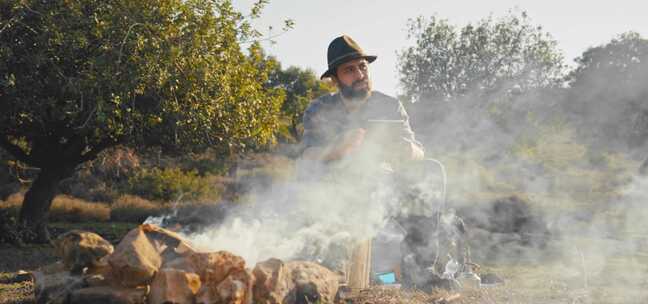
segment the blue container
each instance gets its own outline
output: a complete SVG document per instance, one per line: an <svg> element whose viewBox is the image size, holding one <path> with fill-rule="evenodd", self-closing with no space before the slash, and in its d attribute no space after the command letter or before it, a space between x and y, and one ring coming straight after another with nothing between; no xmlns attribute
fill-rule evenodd
<svg viewBox="0 0 648 304"><path fill-rule="evenodd" d="M386 285L391 284L395 284L396 282L396 276L394 272L387 272L385 273L381 273L377 274L378 279L382 284Z"/></svg>

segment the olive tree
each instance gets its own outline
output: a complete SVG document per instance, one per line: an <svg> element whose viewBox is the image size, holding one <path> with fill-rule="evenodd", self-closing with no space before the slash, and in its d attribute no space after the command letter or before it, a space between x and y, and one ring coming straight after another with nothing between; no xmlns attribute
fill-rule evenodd
<svg viewBox="0 0 648 304"><path fill-rule="evenodd" d="M0 2L0 135L0 146L21 162L41 169L26 194L20 213L20 222L37 232L40 240L47 240L47 214L60 181L72 175L78 166L94 158L106 148L120 144L136 147L161 146L164 150L179 153L212 147L226 154L250 144L263 144L271 141L283 97L281 91L265 87L271 67L261 63L266 60L257 43L250 43L246 52L239 42L250 40L253 31L246 16L234 10L229 0L79 0L67 1L7 0ZM254 7L253 15L265 1Z"/></svg>
<svg viewBox="0 0 648 304"><path fill-rule="evenodd" d="M541 27L532 25L528 16L523 12L518 15L513 13L499 19L488 17L477 22L460 27L451 24L446 20L435 17L419 17L410 21L408 28L408 37L415 43L399 53L399 68L400 80L406 99L412 101L426 101L451 100L470 94L480 95L513 90L520 92L536 88L556 85L561 78L564 68L562 56L557 50L555 41Z"/></svg>
<svg viewBox="0 0 648 304"><path fill-rule="evenodd" d="M605 44L589 48L581 56L576 59L577 66L568 76L569 87L566 108L575 121L579 121L579 128L584 138L590 139L600 147L619 148L629 148L643 146L648 138L648 89L644 83L648 75L648 40L633 32L621 34Z"/></svg>
<svg viewBox="0 0 648 304"><path fill-rule="evenodd" d="M321 80L315 75L314 71L293 66L283 69L278 63L270 76L269 86L282 89L285 93L285 100L281 108L283 118L285 121L291 136L296 140L300 140L302 132L302 120L303 114L306 108L311 101L319 96L333 92L335 89L333 84Z"/></svg>

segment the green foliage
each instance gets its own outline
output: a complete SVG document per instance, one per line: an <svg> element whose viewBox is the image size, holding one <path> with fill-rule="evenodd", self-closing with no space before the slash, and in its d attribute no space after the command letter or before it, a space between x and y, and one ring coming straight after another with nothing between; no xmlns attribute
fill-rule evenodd
<svg viewBox="0 0 648 304"><path fill-rule="evenodd" d="M281 108L282 115L286 122L291 136L296 140L300 140L303 131L301 125L303 113L310 102L317 97L334 91L334 85L320 80L312 70L292 66L286 69L282 69L280 65L276 63L270 75L268 86L274 88L279 88L285 92L285 100Z"/></svg>
<svg viewBox="0 0 648 304"><path fill-rule="evenodd" d="M0 244L6 244L23 245L23 240L26 239L32 238L33 236L29 229L25 229L23 226L18 223L15 213L10 209L4 208L0 208Z"/></svg>
<svg viewBox="0 0 648 304"><path fill-rule="evenodd" d="M162 169L155 168L148 170L142 170L128 180L128 191L132 193L148 199L168 202L171 201L183 201L201 199L214 199L217 194L206 178L199 176L195 170L188 171L184 171L178 168L170 168Z"/></svg>
<svg viewBox="0 0 648 304"><path fill-rule="evenodd" d="M169 151L198 150L213 146L223 153L236 151L250 145L263 145L272 142L282 99L279 90L264 88L270 70L261 63L266 60L257 43L251 44L246 55L238 42L254 36L243 15L235 11L228 0L101 1L97 0L71 1L28 1L11 0L0 3L0 105L0 143L22 161L41 168L59 162L78 164L93 158L106 147L122 142L135 147L157 145ZM25 147L16 146L17 141L25 141Z"/></svg>
<svg viewBox="0 0 648 304"><path fill-rule="evenodd" d="M562 123L552 125L539 126L533 136L527 137L520 137L512 149L513 154L519 159L542 165L544 168L554 170L554 174L563 170L570 165L574 165L583 161L587 151L587 147L579 143L575 139L574 130Z"/></svg>
<svg viewBox="0 0 648 304"><path fill-rule="evenodd" d="M512 13L503 18L495 20L490 17L460 28L450 24L446 20L435 17L427 18L419 17L409 22L409 38L414 40L414 45L403 50L399 55L400 81L403 87L406 99L411 101L424 100L446 100L464 96L468 94L489 94L503 92L523 92L534 88L554 86L562 76L563 69L562 56L556 49L556 42L540 27L532 25L527 14L523 12L519 15Z"/></svg>

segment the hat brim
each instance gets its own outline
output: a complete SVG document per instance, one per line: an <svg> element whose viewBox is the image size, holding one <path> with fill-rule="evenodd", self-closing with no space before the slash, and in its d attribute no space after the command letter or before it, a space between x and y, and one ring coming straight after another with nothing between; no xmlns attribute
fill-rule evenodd
<svg viewBox="0 0 648 304"><path fill-rule="evenodd" d="M321 80L325 78L334 76L336 68L342 64L356 59L362 58L366 59L368 63L370 63L374 62L377 58L377 56L371 55L360 55L356 56L351 56L348 58L342 61L331 67L326 71L322 74L320 78Z"/></svg>

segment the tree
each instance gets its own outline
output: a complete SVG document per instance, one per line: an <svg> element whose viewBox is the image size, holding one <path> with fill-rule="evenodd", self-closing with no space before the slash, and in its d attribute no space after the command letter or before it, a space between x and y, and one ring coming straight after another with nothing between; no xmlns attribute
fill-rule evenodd
<svg viewBox="0 0 648 304"><path fill-rule="evenodd" d="M556 85L562 77L563 70L562 55L556 50L556 42L538 26L533 26L526 13L522 12L519 16L512 13L503 18L496 20L490 17L460 28L450 24L446 20L435 17L428 18L420 17L410 21L407 37L414 40L414 45L403 50L399 55L400 82L403 88L406 100L415 101L441 101L455 99L469 94L478 95L512 91L522 92L532 89Z"/></svg>
<svg viewBox="0 0 648 304"><path fill-rule="evenodd" d="M318 79L318 78L312 70L292 66L284 70L278 63L270 76L269 86L275 88L281 88L285 93L286 97L281 109L282 113L288 124L288 129L292 137L296 140L300 140L302 131L301 130L302 117L304 112L310 101L322 95L333 92L335 89L332 83L325 82Z"/></svg>
<svg viewBox="0 0 648 304"><path fill-rule="evenodd" d="M234 10L229 0L112 0L36 1L9 0L0 2L0 146L20 161L41 170L26 194L20 213L20 222L37 232L40 240L47 240L47 213L60 181L72 175L78 166L95 158L103 149L120 144L135 147L161 146L165 151L179 153L213 147L224 154L252 145L271 142L283 96L279 90L264 88L270 69L258 69L264 59L258 43L251 43L247 56L238 41L249 40L253 32L245 16Z"/></svg>
<svg viewBox="0 0 648 304"><path fill-rule="evenodd" d="M592 140L601 147L634 147L643 145L648 137L648 89L645 82L648 77L648 40L643 38L638 33L630 32L619 35L606 44L590 48L576 59L577 67L567 77L569 84L567 109L577 123L581 134Z"/></svg>

